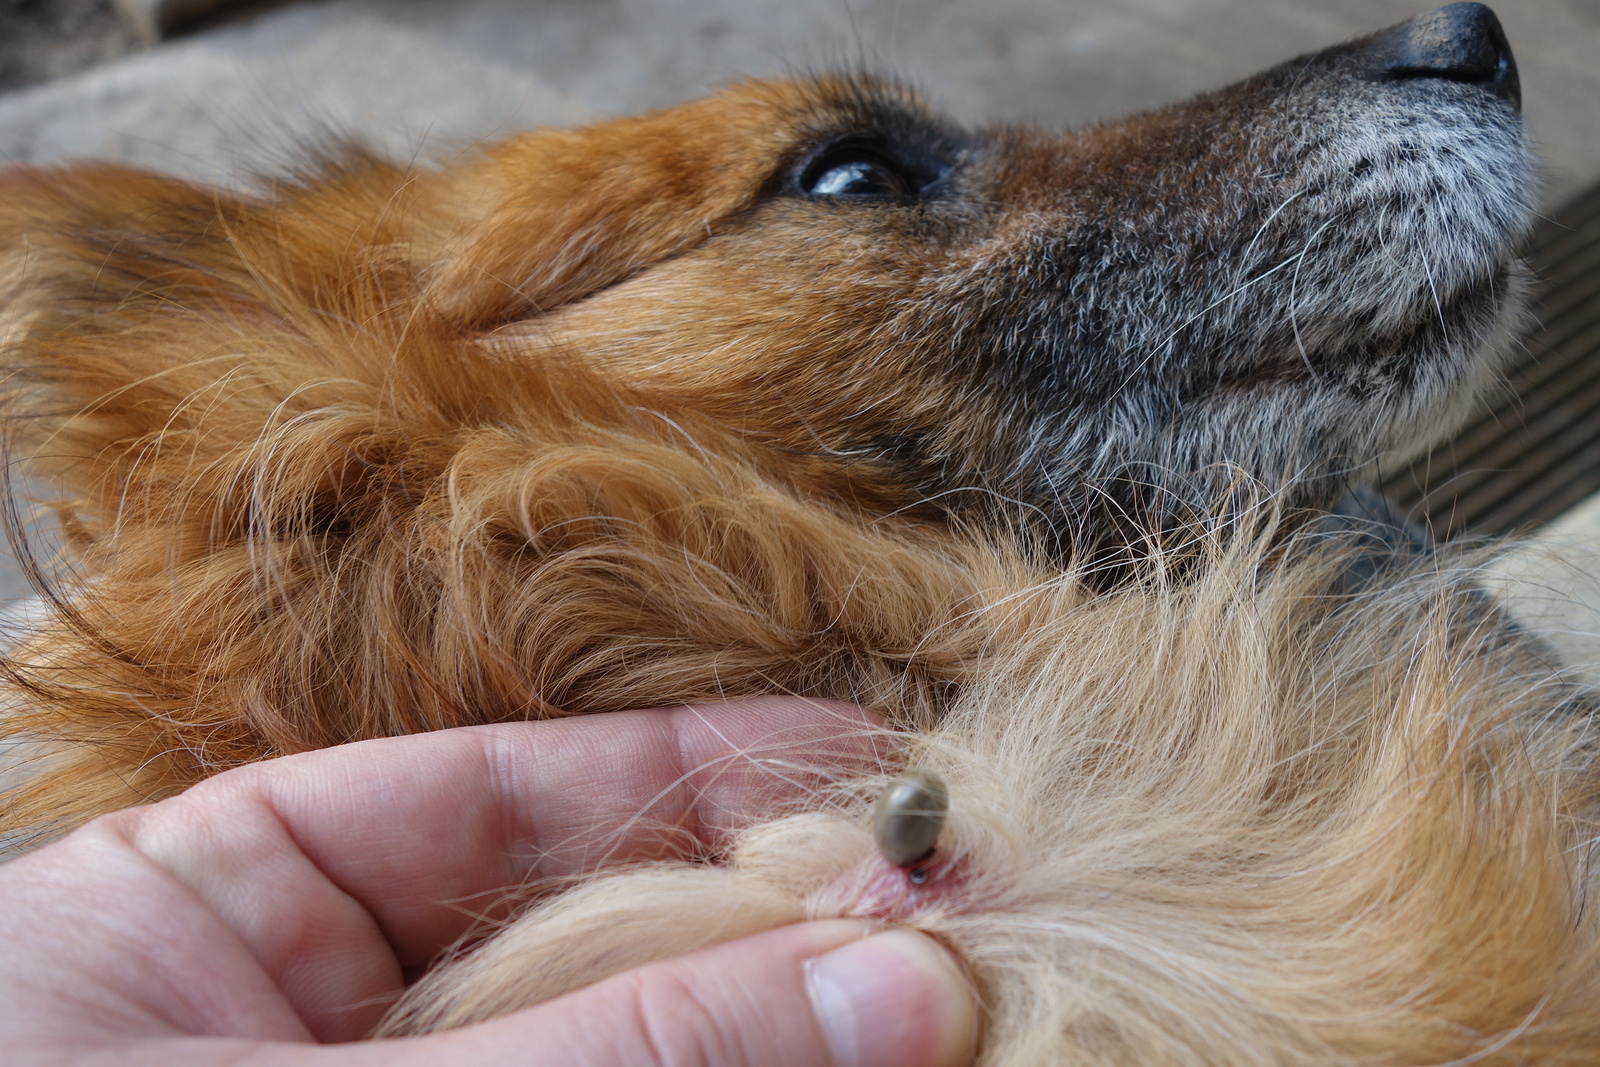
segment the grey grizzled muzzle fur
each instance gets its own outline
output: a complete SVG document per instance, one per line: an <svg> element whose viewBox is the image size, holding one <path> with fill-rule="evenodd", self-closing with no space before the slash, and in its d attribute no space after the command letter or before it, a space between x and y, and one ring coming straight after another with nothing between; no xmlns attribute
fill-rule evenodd
<svg viewBox="0 0 1600 1067"><path fill-rule="evenodd" d="M958 182L972 201L1006 206L983 214L967 255L986 264L961 276L944 306L985 309L962 331L964 351L986 381L996 439L941 456L986 455L987 472L947 463L938 475L945 486L975 483L1044 510L1078 548L1096 549L1212 511L1240 475L1290 491L1292 503L1326 504L1381 453L1410 448L1449 429L1491 385L1525 288L1513 251L1533 212L1533 164L1518 114L1515 65L1490 11L1462 3L1372 37L1302 58L1198 100L1054 141L1004 130L980 144Z"/></svg>
<svg viewBox="0 0 1600 1067"><path fill-rule="evenodd" d="M1454 425L1492 384L1525 287L1513 251L1533 212L1533 163L1522 126L1515 64L1494 14L1479 4L1456 4L1375 35L1300 58L1190 102L1059 137L1011 127L972 133L944 126L877 86L842 104L840 129L819 131L823 156L724 240L765 239L768 227L787 221L853 238L863 252L822 265L820 286L838 282L842 314L880 319L871 339L946 401L923 409L867 396L834 429L816 431L830 450L882 466L955 514L991 513L1026 522L1070 553L1103 552L1217 512L1242 479L1295 505L1326 505L1381 454L1410 449ZM822 169L837 182L842 151L900 175L897 187L807 188ZM893 292L879 309L861 301L863 275ZM887 264L875 261L874 243L904 250Z"/></svg>

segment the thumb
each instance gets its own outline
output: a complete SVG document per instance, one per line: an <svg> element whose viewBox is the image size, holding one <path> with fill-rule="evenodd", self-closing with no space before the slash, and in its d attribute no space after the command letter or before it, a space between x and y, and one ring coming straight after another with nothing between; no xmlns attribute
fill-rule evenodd
<svg viewBox="0 0 1600 1067"><path fill-rule="evenodd" d="M339 1048L355 1064L459 1063L536 1065L581 1063L595 1067L650 1067L685 1064L721 1067L962 1067L973 1059L978 1019L970 985L953 958L927 936L904 929L886 930L855 921L833 920L784 927L630 971L544 1005L474 1027L424 1037Z"/></svg>

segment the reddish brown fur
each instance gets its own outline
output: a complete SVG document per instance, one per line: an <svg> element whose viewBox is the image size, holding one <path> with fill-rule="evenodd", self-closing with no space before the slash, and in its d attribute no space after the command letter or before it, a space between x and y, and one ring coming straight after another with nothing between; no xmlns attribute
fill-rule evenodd
<svg viewBox="0 0 1600 1067"><path fill-rule="evenodd" d="M62 765L8 802L1 828L71 824L97 812L167 795L230 765L359 738L472 723L779 690L874 703L909 721L933 712L994 636L964 619L995 591L1023 587L1051 572L922 500L929 488L896 462L839 454L838 426L861 438L924 425L967 467L994 467L981 441L1008 432L970 379L923 344L885 348L882 337L914 334L923 309L905 298L903 279L949 268L919 263L913 234L880 248L838 211L818 222L778 203L753 246L740 229L774 166L881 93L915 112L922 106L898 90L827 78L814 83L754 83L668 111L572 131L535 131L436 171L410 171L354 152L261 197L222 192L111 165L7 172L0 210L12 328L13 440L44 480L66 491L58 506L77 583L62 585L55 620L8 662L20 694L10 715L19 733L72 742ZM1001 188L1027 219L1052 197L1032 187L1058 149L1023 133ZM1175 121L1143 118L1098 138L1106 153L1092 174L1128 167L1132 146L1165 153ZM816 240L840 252L841 267L816 261ZM672 257L724 231L732 241ZM731 294L720 306L696 303L704 292Z"/></svg>
<svg viewBox="0 0 1600 1067"><path fill-rule="evenodd" d="M991 636L968 620L987 595L1028 584L1076 552L1096 557L1181 527L1255 478L1291 506L1325 499L1376 453L1457 410L1491 365L1476 352L1514 305L1509 254L1526 162L1516 113L1473 86L1373 84L1355 44L1303 59L1192 103L1055 140L1027 130L956 131L903 89L860 78L740 85L706 101L575 131L534 131L434 170L408 170L353 152L256 195L220 192L109 165L7 172L0 180L0 297L9 314L13 446L56 488L75 579L57 586L55 619L10 662L19 731L71 742L64 766L9 802L1 827L62 823L175 790L238 762L397 731L774 690L869 701L910 716L967 676ZM1398 197L1390 179L1424 192L1408 218L1456 223L1454 257L1411 269L1409 245L1372 259L1359 229L1326 270L1303 259L1341 213ZM1393 147L1370 137L1414 98L1483 142L1480 160L1446 137L1432 165L1486 169L1461 205L1412 180L1420 152L1409 125ZM809 196L799 171L864 139L929 182L915 197ZM1407 290L1379 277L1358 309L1341 255L1401 268ZM1293 297L1232 280L1265 255L1265 279L1295 261ZM1353 185L1345 156L1355 150L1382 182ZM1197 279L1253 301L1225 307Z"/></svg>
<svg viewBox="0 0 1600 1067"><path fill-rule="evenodd" d="M903 706L932 704L928 693L963 676L982 638L950 623L1020 567L910 517L862 523L859 508L884 511L893 491L832 460L778 452L709 416L721 393L643 394L580 360L513 361L463 337L459 324L504 317L508 300L566 301L668 252L750 197L749 173L714 174L734 191L691 189L697 210L659 202L659 180L681 184L668 150L660 172L590 176L597 147L668 141L703 125L702 105L577 132L534 133L442 174L419 175L357 156L311 187L281 186L271 201L230 195L115 167L10 172L1 210L27 335L14 357L28 418L14 424L43 474L72 493L60 507L77 571L95 578L62 603L57 621L9 661L22 694L10 714L16 731L75 742L77 753L6 805L6 828L65 823L175 791L226 766L353 739L473 723L780 690ZM579 174L560 196L509 196L475 223L460 217L455 189L495 190L508 173ZM718 107L720 132L749 110L750 136L771 135L773 99L799 108L806 90L759 87ZM514 287L475 280L527 278Z"/></svg>

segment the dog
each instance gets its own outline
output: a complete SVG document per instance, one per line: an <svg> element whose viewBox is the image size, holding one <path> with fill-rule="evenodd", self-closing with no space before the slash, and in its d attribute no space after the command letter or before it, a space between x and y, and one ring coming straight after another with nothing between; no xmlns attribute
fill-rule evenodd
<svg viewBox="0 0 1600 1067"><path fill-rule="evenodd" d="M989 1012L986 1062L1590 1062L1600 1047L1583 844L1592 832L1587 726L1569 691L1442 561L1420 576L1341 593L1351 549L1304 526L1379 460L1439 436L1491 389L1527 285L1513 251L1532 214L1532 172L1510 46L1487 7L1459 3L1186 103L1064 136L955 127L898 84L858 74L737 85L703 101L576 130L536 130L425 169L340 150L252 193L209 189L124 167L13 168L0 175L0 257L13 447L54 495L65 562L32 566L49 614L7 658L9 732L48 746L28 780L6 794L0 832L33 841L119 807L165 797L227 767L364 737L780 691L880 707L913 754L953 783L951 827L926 887L874 862L859 822L879 778L843 785L791 820L750 830L727 869L660 868L562 895L423 984L393 1015L392 1032L458 1024L558 994L614 966L808 914L870 914L935 930L968 960ZM678 920L711 895L742 916L710 935ZM634 918L624 947L602 934L618 906Z"/></svg>

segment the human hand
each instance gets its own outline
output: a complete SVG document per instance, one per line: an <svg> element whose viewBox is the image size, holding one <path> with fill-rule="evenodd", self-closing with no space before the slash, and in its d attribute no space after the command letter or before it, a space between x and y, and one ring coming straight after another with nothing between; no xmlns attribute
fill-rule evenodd
<svg viewBox="0 0 1600 1067"><path fill-rule="evenodd" d="M906 1067L969 1063L976 1023L971 996L951 957L926 937L842 920L796 924L639 969L537 1007L470 1028L413 1038L361 1042L406 980L467 930L505 888L629 859L689 852L717 844L739 816L795 789L794 765L846 765L874 759L868 723L855 708L767 699L696 707L480 727L360 743L259 764L219 775L166 802L107 815L49 846L0 866L0 1044L9 1067L54 1064L184 1067L218 1064L521 1064Z"/></svg>

